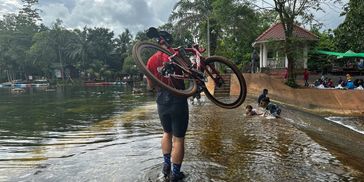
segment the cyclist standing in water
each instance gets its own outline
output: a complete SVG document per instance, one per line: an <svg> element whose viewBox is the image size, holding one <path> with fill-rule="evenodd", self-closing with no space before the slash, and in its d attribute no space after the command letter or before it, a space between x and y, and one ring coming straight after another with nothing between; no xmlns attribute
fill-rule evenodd
<svg viewBox="0 0 364 182"><path fill-rule="evenodd" d="M164 177L168 177L171 173L171 181L178 181L186 176L180 171L184 155L184 138L187 130L189 118L189 113L187 97L177 96L162 88L155 86L151 80L147 78L149 89L156 89L157 93L157 99L156 99L160 121L164 131L161 143L163 156L164 157L163 170ZM163 69L164 63L169 62L168 55L161 52L158 52L148 59L147 68L159 79L168 84L178 85L181 89L185 87L182 80L174 80L173 83L168 82L169 79L163 77L164 72L168 70ZM160 31L159 34L161 37L158 41L159 44L173 53L173 49L171 48L172 40L172 36L168 32ZM172 163L170 162L172 157Z"/></svg>

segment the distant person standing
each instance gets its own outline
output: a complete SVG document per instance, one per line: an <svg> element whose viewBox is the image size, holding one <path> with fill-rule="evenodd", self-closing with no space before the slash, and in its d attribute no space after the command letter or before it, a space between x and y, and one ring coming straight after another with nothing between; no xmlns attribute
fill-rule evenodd
<svg viewBox="0 0 364 182"><path fill-rule="evenodd" d="M308 81L309 77L309 73L307 69L304 69L304 73L303 73L305 84L304 82L304 86L308 87L309 85Z"/></svg>
<svg viewBox="0 0 364 182"><path fill-rule="evenodd" d="M288 68L285 68L285 70L283 76L286 81L288 78Z"/></svg>
<svg viewBox="0 0 364 182"><path fill-rule="evenodd" d="M256 72L257 64L259 60L259 56L257 52L255 51L257 50L253 50L253 52L251 58L251 73L255 73Z"/></svg>

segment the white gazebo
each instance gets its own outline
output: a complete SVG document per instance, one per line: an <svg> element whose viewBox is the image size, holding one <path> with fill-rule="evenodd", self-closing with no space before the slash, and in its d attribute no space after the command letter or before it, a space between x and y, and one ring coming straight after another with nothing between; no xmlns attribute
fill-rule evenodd
<svg viewBox="0 0 364 182"><path fill-rule="evenodd" d="M283 27L282 23L277 23L273 25L259 36L252 45L255 48L259 48L259 68L262 69L262 68L279 69L286 68L288 65L288 61L286 56L282 48L281 43L285 40L285 36ZM309 44L313 41L317 41L318 37L314 34L303 28L296 25L294 25L294 29L293 34L296 40L300 41L300 44L296 47L295 56L295 64L296 68L307 68L308 52Z"/></svg>

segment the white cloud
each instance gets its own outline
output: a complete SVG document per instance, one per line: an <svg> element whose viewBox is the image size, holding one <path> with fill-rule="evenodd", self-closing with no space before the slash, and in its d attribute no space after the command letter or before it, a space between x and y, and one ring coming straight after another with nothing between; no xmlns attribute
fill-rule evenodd
<svg viewBox="0 0 364 182"><path fill-rule="evenodd" d="M21 8L21 5L19 1L15 0L4 0L4 1L2 0L2 2L0 2L0 14L1 16L5 14L11 13L15 13L20 6Z"/></svg>
<svg viewBox="0 0 364 182"><path fill-rule="evenodd" d="M93 27L107 27L114 31L115 34L120 34L126 27L134 33L141 31L151 26L159 26L166 22L173 6L176 1L166 0L161 0L157 1L153 0L79 0L75 1L69 0L67 4L60 4L60 1L53 3L49 2L40 4L39 8L43 10L42 16L46 25L50 25L58 17L62 19L65 26L75 28L80 28L84 26ZM69 4L73 3L73 5Z"/></svg>
<svg viewBox="0 0 364 182"><path fill-rule="evenodd" d="M151 26L159 26L166 23L173 7L178 0L39 0L39 7L37 8L42 9L41 16L45 25L50 26L58 17L63 21L66 28L81 28L85 26L90 27L105 27L114 31L115 35L121 34L126 27L133 33L144 30ZM332 7L326 9L328 10L326 14L317 14L317 18L324 23L325 28L335 28L344 20L338 16L340 9L332 12ZM13 12L14 14L22 4L20 0L0 0L0 15Z"/></svg>
<svg viewBox="0 0 364 182"><path fill-rule="evenodd" d="M169 16L173 7L177 0L39 0L38 8L42 10L40 14L45 25L50 26L54 23L57 18L61 19L66 27L67 28L81 28L85 26L90 27L105 27L113 30L116 35L122 33L126 27L133 33L144 30L151 26L159 26L167 22ZM17 12L17 10L21 5L21 0L1 0L0 5L0 15L12 12Z"/></svg>

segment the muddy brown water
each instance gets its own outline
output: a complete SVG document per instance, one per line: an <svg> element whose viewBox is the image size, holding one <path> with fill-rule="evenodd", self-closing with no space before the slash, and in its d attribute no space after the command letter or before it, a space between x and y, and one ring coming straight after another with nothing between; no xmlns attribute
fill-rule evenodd
<svg viewBox="0 0 364 182"><path fill-rule="evenodd" d="M165 181L161 177L162 158L160 148L161 130L153 96L133 95L127 88L89 88L83 89L60 90L55 93L29 92L19 96L5 95L10 93L2 91L0 112L2 116L0 120L0 181ZM188 175L183 181L362 181L364 177L364 168L359 152L363 150L360 135L343 132L347 130L332 124L323 118L305 113L283 106L282 119L267 119L263 117L247 117L243 115L243 107L249 103L254 105L255 100L250 98L240 108L229 110L220 108L205 100L201 105L190 105L190 123L186 139L186 152L182 170ZM335 132L342 132L334 142L330 140ZM34 97L42 99L39 103ZM351 143L356 137L359 141ZM349 147L351 151L344 151ZM28 103L32 100L32 106Z"/></svg>

